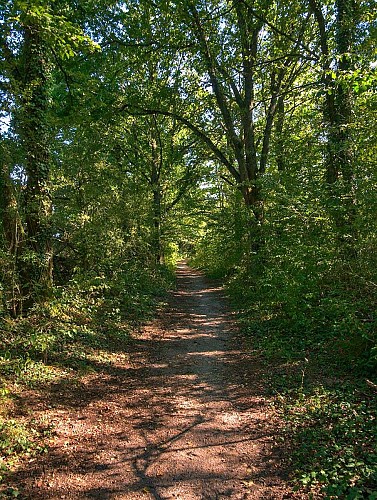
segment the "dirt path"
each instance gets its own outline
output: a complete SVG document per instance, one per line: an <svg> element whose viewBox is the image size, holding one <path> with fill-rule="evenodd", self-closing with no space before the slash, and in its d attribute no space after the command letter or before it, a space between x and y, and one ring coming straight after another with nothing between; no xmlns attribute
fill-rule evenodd
<svg viewBox="0 0 377 500"><path fill-rule="evenodd" d="M23 487L26 498L39 499L178 499L182 500L207 499L279 499L291 496L281 475L282 466L278 452L272 450L276 428L268 402L264 397L261 376L251 357L246 355L232 326L232 318L225 306L220 289L182 263L178 269L178 288L171 298L169 306L157 321L147 326L134 343L130 364L121 360L117 366L105 367L102 373L89 376L80 392L64 391L60 386L49 400L50 408L46 407L46 401L36 401L35 412L48 412L56 431L53 446L48 455L29 464L18 476L19 485Z"/></svg>

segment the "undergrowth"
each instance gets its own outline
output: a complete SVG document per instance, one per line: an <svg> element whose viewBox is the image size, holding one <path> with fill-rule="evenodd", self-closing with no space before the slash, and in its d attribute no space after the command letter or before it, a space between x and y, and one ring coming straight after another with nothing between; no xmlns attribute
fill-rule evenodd
<svg viewBox="0 0 377 500"><path fill-rule="evenodd" d="M230 280L228 291L239 314L239 322L242 330L250 342L250 347L260 353L270 373L268 383L277 410L285 423L282 439L288 448L293 482L298 489L305 491L309 498L348 499L377 499L377 407L376 360L371 339L375 338L375 322L373 309L365 310L366 299L360 299L351 304L344 293L337 289L335 279L332 288L328 293L324 293L325 287L309 290L296 300L291 293L283 303L284 290L267 290L245 283L245 276L237 275Z"/></svg>
<svg viewBox="0 0 377 500"><path fill-rule="evenodd" d="M294 468L295 480L310 492L319 492L327 498L364 499L373 500L377 498L377 426L376 422L377 404L375 391L364 383L357 387L349 382L329 387L313 384L298 391L286 392L279 400L279 409L286 422L286 434L292 436L291 447L291 463Z"/></svg>
<svg viewBox="0 0 377 500"><path fill-rule="evenodd" d="M9 473L23 457L37 454L45 450L43 443L46 427L33 420L32 412L26 420L17 409L19 395L25 390L45 391L52 384L61 382L74 384L84 375L101 370L104 365L110 365L121 357L127 357L127 350L132 339L131 334L142 323L153 315L158 305L162 302L167 289L173 285L173 273L163 268L153 271L134 268L120 269L110 277L103 275L78 275L65 287L56 288L54 298L44 304L36 306L26 316L15 319L8 316L0 317L0 486L5 484ZM6 494L14 496L17 490Z"/></svg>

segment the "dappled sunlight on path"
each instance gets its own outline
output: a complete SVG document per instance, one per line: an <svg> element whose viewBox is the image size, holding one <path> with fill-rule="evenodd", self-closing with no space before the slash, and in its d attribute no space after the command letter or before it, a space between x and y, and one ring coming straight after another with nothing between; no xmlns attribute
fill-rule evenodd
<svg viewBox="0 0 377 500"><path fill-rule="evenodd" d="M281 476L281 465L278 452L272 448L276 430L272 424L272 414L264 396L258 369L242 347L230 313L225 307L221 288L207 282L200 273L191 270L183 262L178 269L178 288L171 298L169 307L162 311L158 320L145 327L135 340L128 365L103 366L101 378L97 373L87 378L79 399L59 388L53 395L54 405L51 415L57 433L50 455L20 477L30 498L167 499L195 500L208 499L288 498L286 485Z"/></svg>

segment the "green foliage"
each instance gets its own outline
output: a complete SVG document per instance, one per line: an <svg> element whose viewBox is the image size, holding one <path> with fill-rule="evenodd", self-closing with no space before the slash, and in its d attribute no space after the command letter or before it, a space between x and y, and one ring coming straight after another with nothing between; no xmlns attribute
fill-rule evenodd
<svg viewBox="0 0 377 500"><path fill-rule="evenodd" d="M59 13L52 9L52 2L39 0L28 1L18 0L14 0L12 8L13 14L7 22L21 26L29 25L38 26L42 34L43 38L50 46L54 53L64 59L72 58L77 52L84 50L91 51L99 50L100 46L92 40L89 36L85 34L81 28L72 22L63 14Z"/></svg>
<svg viewBox="0 0 377 500"><path fill-rule="evenodd" d="M324 389L316 392L306 388L306 378L323 370L329 378L373 376L377 367L377 214L375 20L372 2L364 1L354 10L352 2L226 2L149 2L6 0L0 15L0 110L2 145L1 182L8 199L1 200L0 247L0 376L4 378L3 398L12 393L12 384L36 388L65 377L80 377L127 350L131 330L153 315L154 308L172 282L172 268L182 253L213 276L225 278L245 335L267 360L289 367L275 387L280 392L298 448L294 456L299 477L308 487L321 488L331 497L367 495L373 480L372 461L363 447L371 438L373 404L359 392ZM34 272L54 254L54 285L47 297L40 293ZM22 53L26 32L34 36L34 63ZM5 444L14 431L14 453L24 452L11 423L1 435ZM22 317L21 297L32 293L39 300ZM35 187L27 194L31 164L36 157ZM321 464L315 464L311 452L321 449ZM38 226L44 230L30 235L27 229ZM293 389L301 391L297 398L285 394ZM351 5L344 21L339 11ZM25 125L25 136L16 121Z"/></svg>
<svg viewBox="0 0 377 500"><path fill-rule="evenodd" d="M204 269L208 275L214 278L223 278L226 276L234 274L239 268L245 255L248 251L249 239L247 227L251 221L251 217L244 205L243 201L238 193L230 198L229 206L221 206L221 199L225 197L227 188L224 186L210 183L204 204L210 212L208 219L204 224L201 232L197 233L193 239L194 245L193 251L190 257L190 261L194 266ZM215 210L210 206L215 203L220 205Z"/></svg>
<svg viewBox="0 0 377 500"><path fill-rule="evenodd" d="M43 305L36 305L27 317L4 320L0 332L0 374L15 377L20 382L33 387L50 381L59 376L58 367L71 366L71 360L77 355L83 361L97 349L126 349L132 329L151 316L156 306L162 299L167 288L172 286L172 273L163 269L150 272L135 267L116 271L110 280L104 276L91 276L85 275L77 276L68 287L56 292L55 299Z"/></svg>
<svg viewBox="0 0 377 500"><path fill-rule="evenodd" d="M9 420L5 422L0 422L0 451L2 455L8 456L16 453L25 452L30 452L33 447L33 442L31 438L30 433L25 426L13 420Z"/></svg>
<svg viewBox="0 0 377 500"><path fill-rule="evenodd" d="M43 438L49 434L49 430L43 428L35 422L32 424L26 424L14 419L4 419L0 416L0 496L5 492L1 487L10 474L11 470L18 462L22 458L29 458L47 451L46 447L43 443ZM5 493L7 498L17 497L19 493L18 489L14 488L8 488Z"/></svg>
<svg viewBox="0 0 377 500"><path fill-rule="evenodd" d="M175 272L176 265L178 261L182 258L179 247L178 243L174 243L172 242L165 245L164 254L164 258L165 264L167 268L171 273Z"/></svg>
<svg viewBox="0 0 377 500"><path fill-rule="evenodd" d="M276 171L273 164L264 178L262 186L266 200L265 224L262 229L263 244L257 256L250 251L246 218L231 192L223 189L224 199L213 198L211 219L198 238L197 252L193 263L226 278L227 290L239 315L240 327L252 348L260 353L268 365L273 364L278 375L270 382L270 388L277 397L277 405L288 422L286 444L293 443L291 451L293 476L298 488L304 487L309 494L335 498L375 498L376 480L376 411L374 390L360 384L366 376L374 379L377 367L376 360L376 287L377 279L375 226L375 195L370 191L376 184L375 161L370 157L372 144L361 153L357 170L360 186L357 223L359 230L355 257L342 253L332 219L333 210L344 210L340 202L329 199L324 183L324 173L320 146L311 141L316 120L316 113L308 109L292 118L292 135L283 139L292 156L284 171ZM366 130L359 135L366 138Z"/></svg>
<svg viewBox="0 0 377 500"><path fill-rule="evenodd" d="M36 304L27 316L15 318L3 317L0 326L0 407L3 411L0 417L0 483L5 482L13 465L26 456L46 451L45 441L47 436L45 430L29 423L24 423L18 419L5 419L12 406L12 400L22 388L42 390L62 380L67 384L75 384L84 376L111 364L120 357L126 357L132 331L153 315L156 307L163 299L167 289L173 285L173 272L167 268L149 269L134 265L119 267L108 276L85 273L77 274L66 286L56 289L53 299L43 304Z"/></svg>
<svg viewBox="0 0 377 500"><path fill-rule="evenodd" d="M329 389L318 387L310 391L305 390L280 398L280 405L287 423L286 433L293 437L291 461L295 468L295 474L299 481L310 491L321 491L329 498L345 498L350 499L375 498L377 486L377 423L376 418L377 410L375 394L366 386L355 389L346 386Z"/></svg>

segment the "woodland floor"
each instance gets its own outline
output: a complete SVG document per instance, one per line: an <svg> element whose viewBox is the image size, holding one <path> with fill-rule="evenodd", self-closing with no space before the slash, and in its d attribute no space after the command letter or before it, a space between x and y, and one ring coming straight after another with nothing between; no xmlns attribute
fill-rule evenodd
<svg viewBox="0 0 377 500"><path fill-rule="evenodd" d="M265 388L263 368L254 355L245 349L220 287L181 262L177 272L177 290L171 294L168 305L159 313L159 317L136 335L127 358L120 356L118 361L86 376L78 386L58 384L47 394L37 396L33 402L33 411L37 419L42 417L53 425L54 432L48 453L33 459L18 471L14 480L23 498L38 499L178 499L182 500L207 499L269 499L298 498L288 486L284 452L276 444L279 433L279 420L275 415Z"/></svg>

